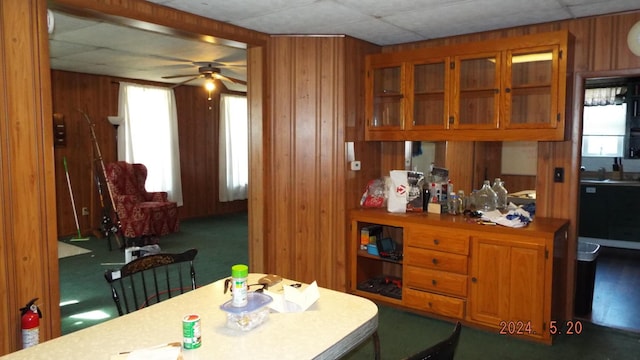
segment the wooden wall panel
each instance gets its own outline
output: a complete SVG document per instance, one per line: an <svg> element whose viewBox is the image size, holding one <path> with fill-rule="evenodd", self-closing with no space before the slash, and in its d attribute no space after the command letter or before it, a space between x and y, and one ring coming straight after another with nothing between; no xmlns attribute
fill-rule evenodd
<svg viewBox="0 0 640 360"><path fill-rule="evenodd" d="M44 315L40 325L40 340L44 341L60 334L59 296L56 229L55 188L53 182L53 144L51 99L47 41L46 20L46 2L37 0L3 0L0 4L0 128L0 199L0 291L3 299L0 303L0 355L22 348L19 309L35 297Z"/></svg>
<svg viewBox="0 0 640 360"><path fill-rule="evenodd" d="M100 235L98 231L102 215L95 178L101 171L87 122L77 109L81 109L88 114L94 124L94 129L104 163L117 161L116 132L106 117L118 115L118 103L119 81L146 83L141 81L104 76L52 70L52 86L53 112L64 115L67 131L67 145L55 147L56 186L58 217L58 236L76 235L76 231L68 188L63 166L63 157L67 158L70 178L82 233ZM222 203L218 201L218 145L219 92L208 102L206 92L200 87L182 86L175 89L179 133L180 155L184 205L179 208L179 216L183 219L243 211L247 209L247 200ZM89 207L90 216L81 215L81 207ZM223 89L219 83L218 89ZM46 130L52 131L52 126Z"/></svg>
<svg viewBox="0 0 640 360"><path fill-rule="evenodd" d="M352 70L363 85L363 53L376 47L342 37L302 37L272 37L267 56L270 76L269 91L272 97L270 116L272 123L269 135L270 171L270 192L265 196L272 209L267 216L268 238L265 242L266 250L265 260L268 271L306 281L316 280L322 286L344 290L346 286L346 257L345 236L347 203L353 206L356 200L351 197L345 201L345 193L353 194L354 190L345 190L345 184L357 184L360 191L363 180L347 173L346 167L345 132L349 132L350 140L359 140L360 131L346 125L348 117L350 124L361 123L362 119L347 115L345 104L356 104L361 109L363 105L363 88L345 84L345 75ZM377 151L377 147L355 141L356 156L363 156L369 161L367 150ZM373 174L373 163L366 174ZM352 61L355 55L360 61Z"/></svg>

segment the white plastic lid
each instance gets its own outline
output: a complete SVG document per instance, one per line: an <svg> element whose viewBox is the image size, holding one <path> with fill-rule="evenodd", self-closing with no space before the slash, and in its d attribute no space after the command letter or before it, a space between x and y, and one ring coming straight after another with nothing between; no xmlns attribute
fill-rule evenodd
<svg viewBox="0 0 640 360"><path fill-rule="evenodd" d="M240 307L233 306L232 303L233 300L230 300L221 305L220 308L224 311L231 313L237 314L247 312L251 312L260 309L274 300L268 295L262 293L254 292L249 292L247 295L247 305Z"/></svg>

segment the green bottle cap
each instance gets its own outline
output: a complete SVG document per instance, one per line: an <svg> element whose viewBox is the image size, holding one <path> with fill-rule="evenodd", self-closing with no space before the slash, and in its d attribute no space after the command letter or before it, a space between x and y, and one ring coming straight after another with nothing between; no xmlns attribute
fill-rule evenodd
<svg viewBox="0 0 640 360"><path fill-rule="evenodd" d="M244 278L248 276L248 266L243 264L236 264L238 265L233 265L231 269L232 271L232 277L235 278Z"/></svg>

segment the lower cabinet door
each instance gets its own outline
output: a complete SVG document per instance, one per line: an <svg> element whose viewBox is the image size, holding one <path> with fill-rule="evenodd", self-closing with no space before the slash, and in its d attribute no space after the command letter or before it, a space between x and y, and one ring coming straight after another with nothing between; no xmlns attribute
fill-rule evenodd
<svg viewBox="0 0 640 360"><path fill-rule="evenodd" d="M435 294L409 288L405 288L403 296L403 301L406 306L423 311L427 311L436 314L453 318L462 319L464 316L465 302L463 299Z"/></svg>
<svg viewBox="0 0 640 360"><path fill-rule="evenodd" d="M501 328L512 324L526 324L526 335L545 337L543 327L545 303L544 299L545 277L545 245L536 243L519 243L479 237L473 237L471 244L472 248L470 281L468 301L468 320L497 328Z"/></svg>

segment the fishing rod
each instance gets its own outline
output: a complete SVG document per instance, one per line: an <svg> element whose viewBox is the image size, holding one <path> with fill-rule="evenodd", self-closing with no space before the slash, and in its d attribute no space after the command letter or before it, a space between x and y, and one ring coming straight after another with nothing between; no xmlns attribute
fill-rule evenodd
<svg viewBox="0 0 640 360"><path fill-rule="evenodd" d="M111 209L114 214L116 219L115 224L112 220L109 215L110 212L105 205L103 198L101 182L99 180L99 176L96 176L99 189L100 201L103 208L103 217L102 221L103 229L108 237L108 241L110 241L110 236L113 235L119 248L122 248L122 243L118 233L120 222L111 187L107 177L107 173L94 129L95 126L88 115L80 109L78 109L88 123L93 143L96 151L97 157L96 161L100 164L102 174L105 180L107 191L111 205Z"/></svg>

